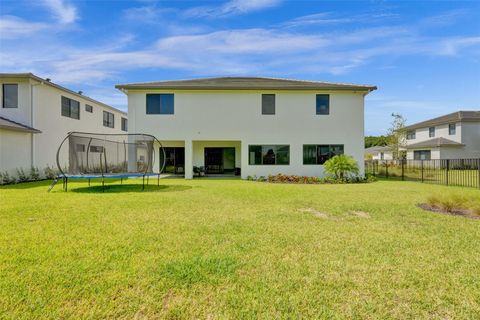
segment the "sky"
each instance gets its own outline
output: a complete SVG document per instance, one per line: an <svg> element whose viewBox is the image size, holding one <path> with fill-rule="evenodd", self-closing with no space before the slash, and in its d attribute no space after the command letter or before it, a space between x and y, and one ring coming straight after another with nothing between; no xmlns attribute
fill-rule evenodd
<svg viewBox="0 0 480 320"><path fill-rule="evenodd" d="M313 1L262 0L172 1L140 0L136 1L0 0L0 72L30 72L76 91L81 90L86 95L124 110L128 104L126 96L114 88L114 84L218 76L259 76L376 85L378 90L368 95L365 102L365 129L367 135L385 134L389 128L393 112L401 114L412 123L460 110L480 110L480 1Z"/></svg>

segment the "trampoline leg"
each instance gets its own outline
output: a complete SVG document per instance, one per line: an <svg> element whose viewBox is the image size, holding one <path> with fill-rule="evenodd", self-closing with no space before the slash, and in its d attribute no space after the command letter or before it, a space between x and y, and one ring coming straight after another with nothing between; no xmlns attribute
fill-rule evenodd
<svg viewBox="0 0 480 320"><path fill-rule="evenodd" d="M89 177L88 181L88 185L90 188L90 181L91 179Z"/></svg>
<svg viewBox="0 0 480 320"><path fill-rule="evenodd" d="M158 174L157 182L157 186L159 186L160 174Z"/></svg>
<svg viewBox="0 0 480 320"><path fill-rule="evenodd" d="M143 190L144 190L145 184L145 176L143 176L142 189Z"/></svg>
<svg viewBox="0 0 480 320"><path fill-rule="evenodd" d="M68 192L68 178L65 178L65 192Z"/></svg>
<svg viewBox="0 0 480 320"><path fill-rule="evenodd" d="M102 192L104 192L104 179L102 176Z"/></svg>

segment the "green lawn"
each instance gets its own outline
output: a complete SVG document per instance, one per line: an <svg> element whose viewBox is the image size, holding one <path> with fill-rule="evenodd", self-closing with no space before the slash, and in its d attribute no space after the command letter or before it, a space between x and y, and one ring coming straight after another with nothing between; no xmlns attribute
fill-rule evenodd
<svg viewBox="0 0 480 320"><path fill-rule="evenodd" d="M197 180L161 179L161 187L149 186L143 193L139 186L117 184L102 194L97 187L88 188L86 183L69 183L68 194L58 184L52 193L46 193L49 181L0 187L0 318L13 319L107 318L142 319L171 318L247 319L256 318L328 318L471 319L480 318L480 221L422 211L414 205L433 195L455 193L480 199L480 190L428 185L414 182L384 181L368 184L346 185L286 185L234 180Z"/></svg>

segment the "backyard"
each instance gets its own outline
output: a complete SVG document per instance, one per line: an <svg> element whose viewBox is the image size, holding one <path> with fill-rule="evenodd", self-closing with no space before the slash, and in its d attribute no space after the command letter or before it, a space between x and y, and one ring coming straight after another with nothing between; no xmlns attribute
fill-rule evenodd
<svg viewBox="0 0 480 320"><path fill-rule="evenodd" d="M198 179L194 180L162 179L159 186L151 185L142 192L139 180L111 184L104 194L97 183L70 182L68 194L58 185L48 194L49 181L13 185L0 187L0 318L13 319L52 318L149 318L375 318L472 319L480 316L480 221L424 211L416 206L430 196L456 194L480 199L480 190L400 181L382 181L365 184L330 185L294 185L235 180Z"/></svg>

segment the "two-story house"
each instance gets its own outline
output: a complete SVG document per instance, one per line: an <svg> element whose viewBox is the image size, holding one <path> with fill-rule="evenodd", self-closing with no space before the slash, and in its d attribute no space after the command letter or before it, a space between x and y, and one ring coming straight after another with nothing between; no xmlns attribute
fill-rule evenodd
<svg viewBox="0 0 480 320"><path fill-rule="evenodd" d="M438 159L457 159L480 158L480 111L459 111L453 113L407 126L406 128L406 141L407 159L423 160Z"/></svg>
<svg viewBox="0 0 480 320"><path fill-rule="evenodd" d="M28 171L32 166L42 170L47 166L56 167L56 155L59 145L69 131L76 131L103 133L127 133L127 114L117 109L88 97L79 92L75 92L52 82L48 79L43 79L30 73L2 73L0 77L0 172L6 171L14 174L17 167Z"/></svg>
<svg viewBox="0 0 480 320"><path fill-rule="evenodd" d="M151 134L160 139L166 151L166 172L185 174L186 179L193 178L193 167L204 167L207 174L241 174L242 178L280 173L313 176L322 176L325 161L337 154L351 155L357 160L363 175L364 129L364 98L375 86L252 77L221 77L217 78L153 82L117 85L116 87L128 95L129 132L139 132Z"/></svg>

